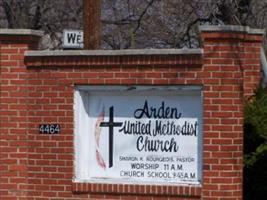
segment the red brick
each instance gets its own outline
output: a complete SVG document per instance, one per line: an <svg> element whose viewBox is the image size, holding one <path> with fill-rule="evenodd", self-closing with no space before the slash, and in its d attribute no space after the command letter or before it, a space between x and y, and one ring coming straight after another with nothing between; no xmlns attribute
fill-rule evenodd
<svg viewBox="0 0 267 200"><path fill-rule="evenodd" d="M25 61L28 68L24 66L24 51L30 48L34 39L30 37L0 37L5 42L1 44L1 109L0 114L1 118L0 137L1 144L0 161L5 163L0 168L2 177L0 179L1 195L5 194L4 199L28 200L65 199L87 199L91 198L108 199L188 199L220 200L224 198L241 200L242 177L243 111L243 90L245 98L251 96L259 80L260 65L259 61L261 36L249 35L238 33L233 34L207 32L202 35L204 39L204 55L125 56L119 57L114 56L70 57L33 58ZM140 185L72 183L73 173L73 155L75 155L73 145L74 132L73 119L73 96L74 86L79 84L106 85L203 85L203 115L204 115L203 150L203 181L202 186L158 186ZM46 136L38 134L38 124L49 123L61 123L62 133L56 136ZM12 39L19 42L4 44ZM99 192L94 195L90 192ZM28 198L22 194L28 194ZM16 193L16 197L11 195Z"/></svg>

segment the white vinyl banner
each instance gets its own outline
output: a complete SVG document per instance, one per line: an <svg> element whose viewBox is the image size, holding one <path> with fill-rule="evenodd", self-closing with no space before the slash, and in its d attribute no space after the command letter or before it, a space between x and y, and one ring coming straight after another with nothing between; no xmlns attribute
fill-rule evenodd
<svg viewBox="0 0 267 200"><path fill-rule="evenodd" d="M116 182L121 183L160 184L177 184L181 183L190 184L198 184L201 182L202 144L202 101L200 89L190 90L190 86L188 90L162 89L141 87L133 90L119 88L114 87L109 90L88 87L88 89L77 89L75 93L75 151L76 181L112 183Z"/></svg>

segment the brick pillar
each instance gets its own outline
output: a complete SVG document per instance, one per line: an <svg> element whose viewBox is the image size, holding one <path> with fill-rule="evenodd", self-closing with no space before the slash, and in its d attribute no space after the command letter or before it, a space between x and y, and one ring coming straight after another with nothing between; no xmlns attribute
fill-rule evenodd
<svg viewBox="0 0 267 200"><path fill-rule="evenodd" d="M203 141L204 145L203 150L203 199L208 200L225 199L242 200L243 164L243 110L244 100L253 94L259 83L260 79L260 48L262 44L263 34L263 30L249 29L248 27L232 26L205 26L200 28L203 41L204 54L203 75L205 88L204 89L204 135Z"/></svg>
<svg viewBox="0 0 267 200"><path fill-rule="evenodd" d="M24 52L27 50L37 48L39 39L42 34L40 31L34 31L21 29L17 30L0 29L0 199L11 200L18 200L27 199L27 149L28 149L27 142L27 98L28 88L26 83L27 77L26 68L24 64Z"/></svg>

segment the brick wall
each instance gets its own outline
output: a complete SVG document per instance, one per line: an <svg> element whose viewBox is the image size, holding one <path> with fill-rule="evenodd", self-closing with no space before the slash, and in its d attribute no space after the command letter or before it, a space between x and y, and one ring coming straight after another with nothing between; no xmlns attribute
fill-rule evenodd
<svg viewBox="0 0 267 200"><path fill-rule="evenodd" d="M28 125L27 102L28 93L27 80L27 70L24 64L24 52L27 50L36 48L38 43L39 38L38 36L39 32L27 31L20 36L10 30L8 34L4 31L0 31L0 109L1 107L0 114L0 195L1 199L9 200L10 199L26 199L27 195L28 177L28 140L27 129Z"/></svg>
<svg viewBox="0 0 267 200"><path fill-rule="evenodd" d="M36 46L37 39L39 35L35 33L21 34L0 34L1 72L0 76L1 90L0 103L1 107L0 164L0 199L35 200L50 200L101 199L184 199L188 200L197 199L211 200L228 199L242 199L243 109L244 100L252 95L259 82L260 76L260 49L263 37L262 31L241 27L201 27L201 34L203 41L203 50L180 51L176 50L88 51L54 51L50 52L28 51ZM202 85L204 97L203 102L203 181L201 185L162 186L115 184L100 184L78 183L73 182L74 170L74 151L73 140L74 136L73 117L74 87L78 85ZM61 133L57 135L39 135L38 126L42 123L57 123L61 125Z"/></svg>
<svg viewBox="0 0 267 200"><path fill-rule="evenodd" d="M242 166L243 160L242 156L243 150L243 110L244 100L253 94L259 82L260 76L260 50L262 37L257 35L253 35L229 32L210 32L203 29L202 33L204 53L204 63L203 70L207 72L205 88L204 94L205 98L204 103L204 172L203 195L203 199L242 199Z"/></svg>

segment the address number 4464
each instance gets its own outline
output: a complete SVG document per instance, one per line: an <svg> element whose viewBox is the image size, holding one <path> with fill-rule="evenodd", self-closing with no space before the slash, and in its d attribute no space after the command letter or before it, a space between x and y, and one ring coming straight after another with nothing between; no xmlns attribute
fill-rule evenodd
<svg viewBox="0 0 267 200"><path fill-rule="evenodd" d="M60 131L60 125L58 124L43 124L39 125L39 133L42 134L58 134Z"/></svg>

